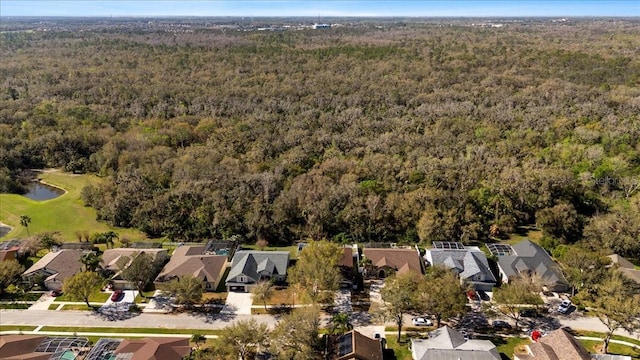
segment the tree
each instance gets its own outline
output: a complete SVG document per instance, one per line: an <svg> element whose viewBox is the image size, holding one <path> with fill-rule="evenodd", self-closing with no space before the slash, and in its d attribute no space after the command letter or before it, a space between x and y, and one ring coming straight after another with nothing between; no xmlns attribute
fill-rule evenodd
<svg viewBox="0 0 640 360"><path fill-rule="evenodd" d="M561 203L552 207L539 210L536 214L536 221L538 225L542 230L544 234L558 240L565 244L574 242L578 239L582 237L583 220L572 204Z"/></svg>
<svg viewBox="0 0 640 360"><path fill-rule="evenodd" d="M44 233L40 235L39 235L42 246L50 251L55 247L60 245L60 241L56 239L55 235L57 234L53 233Z"/></svg>
<svg viewBox="0 0 640 360"><path fill-rule="evenodd" d="M381 315L385 318L393 320L398 327L397 340L400 341L401 333L404 322L404 315L412 312L418 307L416 295L424 279L422 276L412 272L409 272L404 274L396 275L387 278L381 292L381 296L385 306L381 310Z"/></svg>
<svg viewBox="0 0 640 360"><path fill-rule="evenodd" d="M266 239L261 239L263 238L256 240L256 247L261 251L263 251L265 247L266 247L270 244L269 243Z"/></svg>
<svg viewBox="0 0 640 360"><path fill-rule="evenodd" d="M594 291L595 287L607 276L608 270L608 266L611 262L610 259L596 252L585 250L576 246L558 248L559 258L562 265L562 270L572 287L572 297L576 295L576 291L581 297L587 296Z"/></svg>
<svg viewBox="0 0 640 360"><path fill-rule="evenodd" d="M10 260L0 261L0 294L2 294L6 288L14 282L24 271L24 267L18 263L18 261L12 259Z"/></svg>
<svg viewBox="0 0 640 360"><path fill-rule="evenodd" d="M267 302L273 295L273 287L271 281L260 281L252 290L253 299L264 304L265 311L267 311Z"/></svg>
<svg viewBox="0 0 640 360"><path fill-rule="evenodd" d="M150 255L143 252L141 252L133 256L133 258L128 265L121 266L125 261L118 264L118 266L122 269L121 274L123 279L133 284L139 292L142 295L145 288L151 280L154 274L154 263L153 259Z"/></svg>
<svg viewBox="0 0 640 360"><path fill-rule="evenodd" d="M90 252L83 254L80 260L80 262L84 265L85 269L85 271L96 271L99 265L101 260L99 256L94 252Z"/></svg>
<svg viewBox="0 0 640 360"><path fill-rule="evenodd" d="M350 321L349 315L345 313L337 313L332 316L331 323L331 334L343 334L353 329L353 326Z"/></svg>
<svg viewBox="0 0 640 360"><path fill-rule="evenodd" d="M607 278L600 284L596 287L596 291L591 302L592 307L600 320L607 328L607 332L604 341L603 352L607 353L609 343L612 336L615 331L622 328L632 333L640 328L640 296L633 284L630 284L628 279L618 271L611 269Z"/></svg>
<svg viewBox="0 0 640 360"><path fill-rule="evenodd" d="M243 360L249 359L251 354L254 354L262 348L266 348L268 344L269 331L267 325L263 323L259 324L255 319L237 321L231 325L224 328L217 342L222 351L227 355L232 356L237 359L239 357Z"/></svg>
<svg viewBox="0 0 640 360"><path fill-rule="evenodd" d="M276 325L272 333L272 338L276 340L271 343L272 352L280 359L291 360L313 360L321 358L321 345L319 336L320 322L320 310L315 306L309 306L311 307L297 308L290 314L283 317Z"/></svg>
<svg viewBox="0 0 640 360"><path fill-rule="evenodd" d="M108 232L103 233L102 237L107 245L107 248L110 244L113 249L114 244L114 240L119 238L119 236L116 232L112 231L108 231Z"/></svg>
<svg viewBox="0 0 640 360"><path fill-rule="evenodd" d="M523 275L512 278L507 284L503 284L494 291L493 301L497 306L497 311L502 314L514 320L516 330L518 327L518 323L520 319L520 315L521 305L527 305L538 306L544 303L538 292L542 289L542 285L538 283L536 278L528 275Z"/></svg>
<svg viewBox="0 0 640 360"><path fill-rule="evenodd" d="M342 250L339 245L324 240L320 241L312 241L301 251L295 266L291 271L289 278L290 282L305 290L312 302L317 303L333 299L334 292L338 289L341 276L338 266L343 254Z"/></svg>
<svg viewBox="0 0 640 360"><path fill-rule="evenodd" d="M105 282L101 276L95 272L83 271L85 272L80 272L65 280L63 287L63 291L71 300L84 301L88 307L90 307L89 300L90 296L101 289Z"/></svg>
<svg viewBox="0 0 640 360"><path fill-rule="evenodd" d="M206 339L207 338L203 335L199 333L193 333L190 339L191 342L195 343L197 351L200 347L200 343L204 342Z"/></svg>
<svg viewBox="0 0 640 360"><path fill-rule="evenodd" d="M175 298L175 303L189 307L200 302L202 299L204 289L202 280L189 275L187 276L183 276L172 280L166 284L166 289L162 292L165 294Z"/></svg>
<svg viewBox="0 0 640 360"><path fill-rule="evenodd" d="M28 236L30 236L28 227L31 222L32 221L30 216L28 215L21 215L20 218L20 224L27 230Z"/></svg>
<svg viewBox="0 0 640 360"><path fill-rule="evenodd" d="M420 282L420 286L417 293L418 298L417 305L421 312L427 313L436 317L436 327L440 327L441 320L457 316L465 312L467 301L465 294L466 289L461 283L457 275L452 271L444 267L436 266L428 269L425 281Z"/></svg>

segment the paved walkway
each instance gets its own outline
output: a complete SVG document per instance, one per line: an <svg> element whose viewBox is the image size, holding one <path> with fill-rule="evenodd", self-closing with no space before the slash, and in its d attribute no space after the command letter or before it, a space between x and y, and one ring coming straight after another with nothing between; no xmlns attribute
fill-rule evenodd
<svg viewBox="0 0 640 360"><path fill-rule="evenodd" d="M221 311L222 314L230 314L247 315L251 315L251 310L253 301L251 293L237 292L229 292L227 296L224 308Z"/></svg>
<svg viewBox="0 0 640 360"><path fill-rule="evenodd" d="M48 310L50 305L53 304L56 298L51 296L50 295L45 293L32 305L26 310Z"/></svg>

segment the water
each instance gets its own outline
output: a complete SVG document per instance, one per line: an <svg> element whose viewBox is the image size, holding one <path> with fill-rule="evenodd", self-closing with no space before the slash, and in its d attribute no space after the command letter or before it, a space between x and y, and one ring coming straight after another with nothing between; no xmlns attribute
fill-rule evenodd
<svg viewBox="0 0 640 360"><path fill-rule="evenodd" d="M33 200L40 201L48 200L56 198L64 194L64 190L44 184L40 182L33 182L29 188L29 192L23 195L26 197Z"/></svg>

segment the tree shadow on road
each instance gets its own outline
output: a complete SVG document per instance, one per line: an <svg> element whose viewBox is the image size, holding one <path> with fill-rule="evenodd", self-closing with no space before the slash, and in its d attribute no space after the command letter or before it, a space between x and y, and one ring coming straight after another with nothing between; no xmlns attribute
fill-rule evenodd
<svg viewBox="0 0 640 360"><path fill-rule="evenodd" d="M104 305L96 309L92 314L95 317L108 321L120 321L130 319L136 317L140 315L140 311L134 311L129 307L133 304L125 303L112 303L114 304Z"/></svg>
<svg viewBox="0 0 640 360"><path fill-rule="evenodd" d="M233 320L237 317L236 313L237 309L234 305L227 305L223 308L217 307L202 307L189 312L189 316L197 318L207 323L212 323L216 321L229 322Z"/></svg>

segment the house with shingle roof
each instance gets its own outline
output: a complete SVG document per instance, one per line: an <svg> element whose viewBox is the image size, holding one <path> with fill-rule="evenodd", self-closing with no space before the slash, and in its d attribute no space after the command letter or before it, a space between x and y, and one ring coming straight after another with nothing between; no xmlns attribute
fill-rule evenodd
<svg viewBox="0 0 640 360"><path fill-rule="evenodd" d="M554 262L550 255L540 246L528 240L526 240L511 246L513 252L511 253L498 256L498 265L501 277L503 282L508 282L509 278L523 274L534 274L538 276L545 282L545 286L551 291L560 292L567 292L570 288L558 264Z"/></svg>
<svg viewBox="0 0 640 360"><path fill-rule="evenodd" d="M272 280L276 282L281 282L286 280L290 253L287 251L253 251L244 250L236 252L233 258L230 270L227 276L226 285L228 291L248 291L257 283L262 280Z"/></svg>
<svg viewBox="0 0 640 360"><path fill-rule="evenodd" d="M536 342L526 346L526 354L514 354L514 360L589 360L593 359L604 360L631 360L631 357L626 356L603 354L590 354L581 342L579 341L565 330L561 328L552 332L546 336L542 337Z"/></svg>
<svg viewBox="0 0 640 360"><path fill-rule="evenodd" d="M109 282L117 289L134 289L135 286L123 279L121 275L123 270L129 266L135 257L143 253L150 255L153 260L156 267L156 273L164 263L168 257L166 249L148 248L117 248L115 249L109 249L104 252L102 256L100 265L107 273L111 274Z"/></svg>
<svg viewBox="0 0 640 360"><path fill-rule="evenodd" d="M327 342L327 353L325 358L329 359L344 360L383 360L383 348L381 340L377 339L373 339L363 335L357 331L352 330L342 335L330 335Z"/></svg>
<svg viewBox="0 0 640 360"><path fill-rule="evenodd" d="M363 248L363 258L370 260L373 267L375 267L376 275L380 278L384 278L393 274L403 274L409 272L420 274L424 273L423 261L418 251L413 249L385 248Z"/></svg>
<svg viewBox="0 0 640 360"><path fill-rule="evenodd" d="M612 263L618 265L617 269L624 274L630 279L640 284L640 270L636 269L633 263L622 257L616 254L607 256L612 260Z"/></svg>
<svg viewBox="0 0 640 360"><path fill-rule="evenodd" d="M29 282L33 285L43 280L46 288L50 290L61 290L65 280L78 272L82 271L82 264L80 261L84 252L77 250L61 250L56 252L49 252L22 274L22 278Z"/></svg>
<svg viewBox="0 0 640 360"><path fill-rule="evenodd" d="M493 286L496 284L496 279L491 270L486 256L478 247L472 246L459 246L459 248L437 248L427 249L424 257L430 266L443 266L456 272L461 279L472 285L475 290L482 291L492 291Z"/></svg>
<svg viewBox="0 0 640 360"><path fill-rule="evenodd" d="M155 338L131 339L125 339L120 343L114 352L116 359L139 360L181 360L191 353L191 348L188 338L173 338L153 337Z"/></svg>
<svg viewBox="0 0 640 360"><path fill-rule="evenodd" d="M180 246L174 250L169 262L165 266L155 280L154 283L158 289L171 280L185 276L192 276L203 281L203 289L206 291L215 291L221 280L227 267L227 255L213 255L205 254L206 246Z"/></svg>
<svg viewBox="0 0 640 360"><path fill-rule="evenodd" d="M462 359L469 360L500 360L501 357L495 345L490 340L465 340L463 335L447 326L444 326L430 333L428 339L411 339L411 351L413 360L426 360L430 359L447 360L458 360Z"/></svg>

